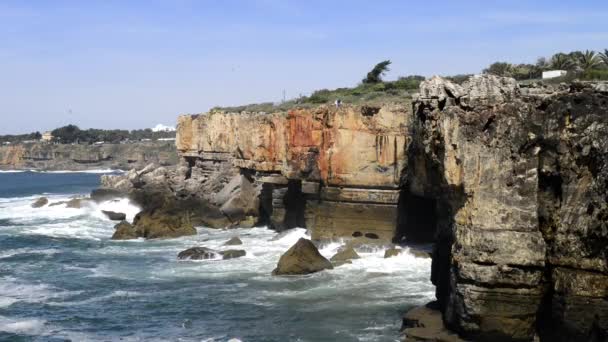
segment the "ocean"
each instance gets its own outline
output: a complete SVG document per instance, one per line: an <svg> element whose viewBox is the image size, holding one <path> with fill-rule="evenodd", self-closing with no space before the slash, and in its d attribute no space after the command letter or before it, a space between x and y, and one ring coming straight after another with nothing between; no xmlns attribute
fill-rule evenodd
<svg viewBox="0 0 608 342"><path fill-rule="evenodd" d="M127 200L101 203L78 209L67 208L63 205L31 208L31 203L41 196L47 197L51 203L85 195L98 186L102 171L86 173L0 172L0 341L227 341L233 339L243 341L398 341L402 313L415 306L434 300L434 286L429 282L431 259L416 258L408 252L385 260L383 248L360 251L361 258L332 270L299 277L275 277L270 275L280 256L301 237L307 237L305 229L294 229L279 239L271 241L277 233L266 228L220 230L199 227L197 236L166 240L111 241L114 223L101 214L101 209L125 212L130 220L139 209ZM179 261L176 256L180 251L197 245L222 250L222 244L234 236L239 236L247 253L245 257L229 260ZM320 252L330 258L342 244L336 242L323 245Z"/></svg>

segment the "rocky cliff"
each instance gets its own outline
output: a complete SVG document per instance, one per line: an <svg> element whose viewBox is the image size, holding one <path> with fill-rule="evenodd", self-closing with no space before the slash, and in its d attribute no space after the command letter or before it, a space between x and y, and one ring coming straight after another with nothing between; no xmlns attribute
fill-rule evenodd
<svg viewBox="0 0 608 342"><path fill-rule="evenodd" d="M437 299L446 325L466 338L477 340L531 340L536 337L546 341L600 340L608 327L608 166L608 95L604 85L583 84L519 86L513 79L477 75L461 86L436 77L423 83L417 100L400 105L323 107L313 110L294 110L284 113L213 113L180 116L176 144L181 161L176 169L150 166L121 177L103 177L104 186L128 192L145 208L137 222L156 217L175 217L175 222L216 227L268 225L278 230L299 226L310 229L313 240L360 236L380 240L434 242L432 280L437 288Z"/></svg>
<svg viewBox="0 0 608 342"><path fill-rule="evenodd" d="M9 145L0 146L0 169L25 169L48 170L76 170L99 169L123 169L140 168L152 162L162 165L175 165L178 159L173 141L151 141L149 142L138 142L123 144L75 145L36 143Z"/></svg>
<svg viewBox="0 0 608 342"><path fill-rule="evenodd" d="M608 246L607 207L608 95L588 85L563 85L556 88L531 87L521 88L512 80L478 75L462 87L438 78L422 83L420 97L414 104L413 132L403 184L406 199L421 199L433 206L436 214L436 239L432 275L445 321L450 328L475 339L531 340L537 334L546 341L586 341L608 328ZM417 227L406 225L406 233L416 234ZM409 203L404 212L407 221Z"/></svg>

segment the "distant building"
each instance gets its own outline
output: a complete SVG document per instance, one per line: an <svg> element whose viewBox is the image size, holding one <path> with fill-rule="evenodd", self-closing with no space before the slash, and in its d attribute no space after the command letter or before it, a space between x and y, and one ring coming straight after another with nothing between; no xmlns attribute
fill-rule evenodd
<svg viewBox="0 0 608 342"><path fill-rule="evenodd" d="M544 71L542 74L542 79L549 79L564 76L567 74L567 71L563 70L550 70L548 71Z"/></svg>
<svg viewBox="0 0 608 342"><path fill-rule="evenodd" d="M175 138L159 138L156 140L161 141L174 141L177 139Z"/></svg>
<svg viewBox="0 0 608 342"><path fill-rule="evenodd" d="M175 127L171 126L167 126L162 124L157 124L156 126L152 128L152 131L155 132L171 132L176 131Z"/></svg>
<svg viewBox="0 0 608 342"><path fill-rule="evenodd" d="M51 142L53 138L53 136L51 132L49 131L42 133L41 141L47 142Z"/></svg>

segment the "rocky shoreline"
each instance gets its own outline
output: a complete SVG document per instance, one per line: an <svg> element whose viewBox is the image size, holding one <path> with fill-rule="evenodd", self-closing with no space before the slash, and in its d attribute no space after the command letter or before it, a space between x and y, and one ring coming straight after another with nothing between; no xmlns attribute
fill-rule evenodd
<svg viewBox="0 0 608 342"><path fill-rule="evenodd" d="M460 85L436 77L421 83L420 95L411 103L374 107L362 106L322 107L312 110L293 110L287 113L214 113L180 116L176 143L180 160L176 167L149 166L118 176L102 176L103 191L127 195L143 209L132 224L122 224L116 233L131 238L174 237L193 233L194 225L222 228L266 225L280 231L295 227L307 227L314 241L342 239L372 243L434 242L431 280L436 287L437 307L446 326L466 339L481 340L602 341L608 328L608 180L608 91L606 84L578 83L555 85L520 85L511 79L481 74ZM317 259L308 242L300 242L285 255L296 254L295 260L306 260L304 271L328 269L332 262Z"/></svg>

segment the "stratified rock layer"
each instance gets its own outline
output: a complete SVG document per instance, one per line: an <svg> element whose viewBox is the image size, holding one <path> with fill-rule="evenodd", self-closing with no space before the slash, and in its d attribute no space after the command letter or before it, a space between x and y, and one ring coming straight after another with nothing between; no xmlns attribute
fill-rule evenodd
<svg viewBox="0 0 608 342"><path fill-rule="evenodd" d="M186 115L179 118L177 144L178 152L189 164L190 183L200 184L201 180L218 174L218 170L238 169L242 173L247 170L249 182L256 190L247 190L259 196L263 213L259 213L274 227L280 230L295 227L311 228L313 239L349 236L356 232L365 233L372 232L386 240L394 238L396 225L399 177L405 158L407 121L409 116L405 107L387 106L380 108L343 107L339 109L324 107L313 110L294 110L287 113L266 114L244 113L212 113L201 115ZM229 218L234 211L238 217L245 216L236 209L245 207L237 197L226 201L222 198L229 195L229 191L221 190L215 198L223 204L222 210ZM228 205L236 200L236 206ZM224 207L232 208L228 212Z"/></svg>
<svg viewBox="0 0 608 342"><path fill-rule="evenodd" d="M437 287L437 296L447 325L464 335L479 340L503 339L512 340L531 340L537 332L543 340L562 341L585 340L594 324L599 330L608 328L608 231L607 227L608 207L606 197L608 190L608 97L586 85L575 85L545 92L522 89L512 80L485 75L475 77L460 87L437 77L421 85L421 96L414 105L413 142L410 146L408 168L404 176L405 198L423 198L433 205L437 214L437 239L433 259L432 280ZM405 234L416 227L408 226L405 212Z"/></svg>

